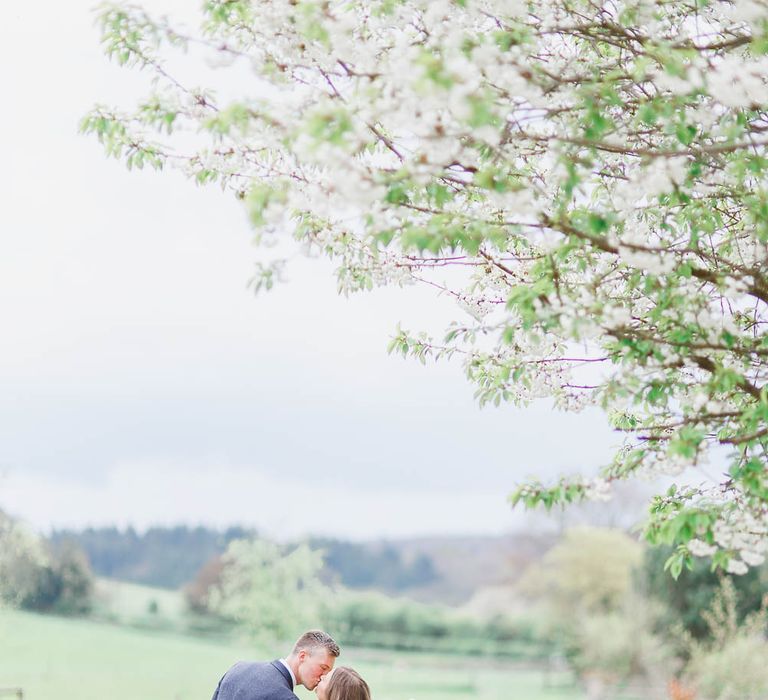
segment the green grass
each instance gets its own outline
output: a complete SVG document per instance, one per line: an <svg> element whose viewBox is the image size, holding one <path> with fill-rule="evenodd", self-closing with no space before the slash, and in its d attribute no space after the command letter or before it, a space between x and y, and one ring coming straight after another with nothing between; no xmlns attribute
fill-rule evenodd
<svg viewBox="0 0 768 700"><path fill-rule="evenodd" d="M109 623L38 615L20 611L0 610L0 687L23 687L25 700L187 700L210 697L220 676L234 661L245 658L273 658L283 650L266 653L232 642L217 642L166 631L130 628ZM355 666L369 682L375 700L506 700L511 697L527 700L582 700L583 695L573 687L544 690L541 672L516 668L496 662L458 657L385 652L346 649L338 663ZM301 689L298 694L306 700L316 696Z"/></svg>
<svg viewBox="0 0 768 700"><path fill-rule="evenodd" d="M205 616L188 612L182 592L107 579L99 578L96 582L92 619L135 628L174 632L196 636L204 635L210 640L222 641L231 640L233 636L231 627L210 616Z"/></svg>
<svg viewBox="0 0 768 700"><path fill-rule="evenodd" d="M94 616L127 624L157 619L164 620L171 624L182 624L185 613L185 604L182 592L100 578L96 580L94 610ZM153 606L156 612L150 611Z"/></svg>
<svg viewBox="0 0 768 700"><path fill-rule="evenodd" d="M96 698L113 700L151 698L178 700L210 696L219 677L235 658L243 658L253 654L248 649L223 646L175 634L125 628L105 623L44 616L14 611L1 611L0 616L0 687L23 687L26 700L70 700Z"/></svg>

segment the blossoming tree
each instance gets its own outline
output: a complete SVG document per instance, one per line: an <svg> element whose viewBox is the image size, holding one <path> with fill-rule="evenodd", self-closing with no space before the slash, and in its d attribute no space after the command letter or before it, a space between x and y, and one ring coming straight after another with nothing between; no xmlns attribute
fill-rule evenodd
<svg viewBox="0 0 768 700"><path fill-rule="evenodd" d="M768 248L768 89L768 3L764 0L343 0L207 0L199 32L185 31L134 6L106 5L98 12L106 53L120 63L154 75L149 96L128 113L97 106L82 125L130 167L178 167L199 184L216 183L243 200L262 239L282 238L335 260L340 291L350 292L388 284L429 284L454 297L462 311L441 339L399 331L391 348L420 359L460 357L480 402L523 404L547 396L565 411L599 405L626 441L600 476L521 485L511 501L548 507L606 493L613 481L639 475L676 474L715 455L728 472L695 486L672 487L652 500L647 538L679 546L669 565L675 575L697 554L736 574L763 560L768 540ZM215 60L214 77L234 72L242 97L219 102L213 89L187 85L171 67L183 54ZM256 286L271 286L282 262L262 264Z"/></svg>

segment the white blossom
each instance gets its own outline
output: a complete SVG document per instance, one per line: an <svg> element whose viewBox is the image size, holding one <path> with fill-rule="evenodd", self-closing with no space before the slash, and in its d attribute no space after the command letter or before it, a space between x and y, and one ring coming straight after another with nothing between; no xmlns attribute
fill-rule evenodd
<svg viewBox="0 0 768 700"><path fill-rule="evenodd" d="M602 478L596 478L588 483L585 493L587 499L595 501L601 501L605 502L611 500L612 496L611 491L611 483Z"/></svg>
<svg viewBox="0 0 768 700"><path fill-rule="evenodd" d="M734 0L730 5L729 14L731 18L739 22L752 23L756 21L764 20L768 14L768 3L760 0Z"/></svg>
<svg viewBox="0 0 768 700"><path fill-rule="evenodd" d="M631 321L631 313L625 306L607 305L603 310L603 323L608 328L614 328L626 325Z"/></svg>
<svg viewBox="0 0 768 700"><path fill-rule="evenodd" d="M710 545L699 539L695 538L688 542L688 548L693 556L704 557L708 557L713 555L717 551L717 547L713 545Z"/></svg>
<svg viewBox="0 0 768 700"><path fill-rule="evenodd" d="M768 68L768 60L764 58L754 61L745 61L736 57L727 57L720 60L708 74L708 82L710 91L720 103L730 107L746 107L764 102L766 86L766 72Z"/></svg>
<svg viewBox="0 0 768 700"><path fill-rule="evenodd" d="M742 550L740 553L741 558L747 565L752 566L759 566L763 564L766 558L764 554L753 551L747 550Z"/></svg>
<svg viewBox="0 0 768 700"><path fill-rule="evenodd" d="M747 564L743 561L736 559L731 559L728 563L726 568L727 572L732 574L739 575L743 575L748 572L748 568Z"/></svg>

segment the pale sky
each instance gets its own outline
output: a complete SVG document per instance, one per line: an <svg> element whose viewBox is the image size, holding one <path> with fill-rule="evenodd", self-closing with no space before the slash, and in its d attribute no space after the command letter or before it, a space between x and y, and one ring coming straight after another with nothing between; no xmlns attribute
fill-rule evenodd
<svg viewBox="0 0 768 700"><path fill-rule="evenodd" d="M289 283L257 298L246 287L260 254L239 204L215 189L200 189L176 173L128 172L118 161L107 160L95 140L77 135L78 120L96 102L128 104L148 88L142 74L117 68L101 55L88 1L15 4L0 27L3 156L0 220L0 383L0 507L40 528L111 524L246 524L278 537L322 534L359 538L432 534L501 533L527 524L525 514L511 512L505 498L516 482L533 473L546 478L606 463L617 440L599 413L561 414L546 404L523 410L510 407L478 409L459 364L422 365L385 354L395 326L438 331L460 311L427 289L381 290L347 299L337 295L331 269L322 261L296 259L288 270ZM160 10L191 5L180 0L156 0L145 5Z"/></svg>

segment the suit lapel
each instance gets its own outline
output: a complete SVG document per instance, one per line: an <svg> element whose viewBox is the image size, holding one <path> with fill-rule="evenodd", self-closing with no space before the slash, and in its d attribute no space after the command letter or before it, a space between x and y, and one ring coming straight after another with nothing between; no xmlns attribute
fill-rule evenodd
<svg viewBox="0 0 768 700"><path fill-rule="evenodd" d="M293 684L291 676L289 672L279 660L275 660L270 663L280 672L286 682L287 687L293 691Z"/></svg>

